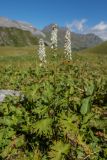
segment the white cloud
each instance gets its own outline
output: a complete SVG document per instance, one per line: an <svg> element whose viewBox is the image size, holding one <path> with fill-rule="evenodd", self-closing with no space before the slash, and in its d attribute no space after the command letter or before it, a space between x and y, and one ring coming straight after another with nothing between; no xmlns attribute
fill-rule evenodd
<svg viewBox="0 0 107 160"><path fill-rule="evenodd" d="M80 20L75 20L71 23L66 25L68 26L67 27L71 28L72 31L80 32L84 31L85 25L87 20L86 19L82 19Z"/></svg>
<svg viewBox="0 0 107 160"><path fill-rule="evenodd" d="M101 22L97 24L91 28L90 28L88 32L89 32L93 33L97 35L104 40L107 40L107 23L106 23L102 21Z"/></svg>
<svg viewBox="0 0 107 160"><path fill-rule="evenodd" d="M75 20L71 22L71 23L66 26L69 27L72 31L84 34L91 33L93 33L97 35L104 40L107 40L107 22L102 21L95 25L91 27L88 27L86 23L87 21L88 20L84 18L84 19L79 20Z"/></svg>
<svg viewBox="0 0 107 160"><path fill-rule="evenodd" d="M93 27L92 28L93 31L102 31L107 30L107 23L106 23L102 21L101 22Z"/></svg>

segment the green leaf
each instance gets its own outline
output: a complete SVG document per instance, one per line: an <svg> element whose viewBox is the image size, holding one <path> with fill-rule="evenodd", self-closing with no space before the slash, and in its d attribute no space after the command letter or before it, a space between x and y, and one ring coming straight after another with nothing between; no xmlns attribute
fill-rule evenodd
<svg viewBox="0 0 107 160"><path fill-rule="evenodd" d="M94 92L95 86L93 81L85 81L85 85L84 88L87 96L91 96Z"/></svg>
<svg viewBox="0 0 107 160"><path fill-rule="evenodd" d="M48 136L52 135L52 126L51 128L53 120L50 118L45 118L47 119L43 119L36 122L37 123L33 125L33 132L37 132L38 135L42 136L43 135Z"/></svg>
<svg viewBox="0 0 107 160"><path fill-rule="evenodd" d="M33 109L32 112L32 113L37 114L40 116L42 116L46 114L47 112L48 114L48 106L40 106L38 107Z"/></svg>
<svg viewBox="0 0 107 160"><path fill-rule="evenodd" d="M37 147L34 151L33 159L31 160L41 160L42 155L39 149Z"/></svg>
<svg viewBox="0 0 107 160"><path fill-rule="evenodd" d="M54 142L53 146L51 146L51 151L49 153L49 158L51 158L51 160L64 160L66 155L68 154L70 149L70 145L69 144L65 144L61 141L56 141L58 142Z"/></svg>
<svg viewBox="0 0 107 160"><path fill-rule="evenodd" d="M80 111L82 115L83 115L87 114L90 110L91 104L90 103L91 97L86 97L88 98L84 98L82 101L82 105Z"/></svg>
<svg viewBox="0 0 107 160"><path fill-rule="evenodd" d="M69 139L74 139L75 136L78 132L78 123L76 123L80 121L79 120L77 116L75 115L69 114L68 116L63 113L60 115L58 126L59 124L59 127L63 133L64 135L65 136L69 134Z"/></svg>
<svg viewBox="0 0 107 160"><path fill-rule="evenodd" d="M3 150L1 154L2 158L6 158L12 151L12 149L10 145L6 146L4 150Z"/></svg>
<svg viewBox="0 0 107 160"><path fill-rule="evenodd" d="M24 135L19 136L17 139L17 136L14 142L17 148L22 147L20 146L24 146L25 143L25 139Z"/></svg>
<svg viewBox="0 0 107 160"><path fill-rule="evenodd" d="M70 95L74 94L75 91L73 86L71 86L70 89Z"/></svg>
<svg viewBox="0 0 107 160"><path fill-rule="evenodd" d="M98 129L105 129L103 128L107 129L107 120L94 119L93 121L93 118L90 122L90 126L93 127L94 127Z"/></svg>

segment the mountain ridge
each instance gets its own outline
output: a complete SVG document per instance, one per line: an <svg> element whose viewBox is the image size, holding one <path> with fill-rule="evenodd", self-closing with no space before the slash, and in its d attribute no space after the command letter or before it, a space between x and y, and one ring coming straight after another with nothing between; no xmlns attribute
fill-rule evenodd
<svg viewBox="0 0 107 160"><path fill-rule="evenodd" d="M0 27L15 28L27 31L30 31L33 35L37 36L40 35L44 37L46 36L38 29L32 26L32 24L25 22L20 21L12 20L9 19L4 17L0 17Z"/></svg>
<svg viewBox="0 0 107 160"><path fill-rule="evenodd" d="M38 38L39 41L39 38L43 38L46 44L49 45L50 45L50 43L51 29L53 24L51 24L45 27L41 30L40 30L33 26L29 23L13 20L7 19L9 18L1 17L0 18L0 45L14 45L15 47L15 40L13 43L9 43L15 39L19 38L17 39L20 41L20 40L19 36L20 35L23 42L22 41L21 45L25 46L25 44L28 45L30 44L31 45L33 44L34 45L35 40L32 41L32 39L36 39L36 43ZM93 34L87 34L85 35L72 32L71 31L72 49L75 50L79 50L87 48L93 47L103 42L102 39L97 36ZM64 43L64 40L66 29L67 28L63 27L58 26L58 45L59 47L63 47ZM19 31L19 29L21 33L21 29L22 30L22 35L20 34L19 34L18 36ZM7 43L4 43L4 37L1 35L5 35L5 41ZM30 39L27 42L25 41L27 40L25 39ZM23 45L24 40L26 43ZM16 30L17 31L15 33L15 28ZM17 35L16 37L16 33L17 32ZM19 41L18 44L20 44L20 43ZM24 35L26 34L26 36ZM12 40L11 38L12 36ZM5 31L5 34L4 33Z"/></svg>
<svg viewBox="0 0 107 160"><path fill-rule="evenodd" d="M72 32L71 33L72 46L73 50L78 50L88 48L93 47L97 45L102 43L104 41L96 35L92 33L84 34L80 34ZM62 27L58 26L58 38L59 46L62 47L64 43L64 39L67 28L66 27ZM45 27L44 28L42 31L46 36L47 41L49 38L50 40L51 33L50 35L51 31L51 28L53 24L51 24Z"/></svg>

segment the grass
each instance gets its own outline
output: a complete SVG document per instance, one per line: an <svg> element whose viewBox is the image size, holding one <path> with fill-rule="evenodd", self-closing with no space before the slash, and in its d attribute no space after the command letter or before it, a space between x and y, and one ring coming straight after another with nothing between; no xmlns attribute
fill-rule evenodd
<svg viewBox="0 0 107 160"><path fill-rule="evenodd" d="M0 47L0 66L4 67L10 65L15 66L13 67L18 67L19 70L23 68L26 69L30 67L35 67L35 66L38 62L38 57L37 53L38 47L36 46L31 46L29 47ZM95 49L98 47L96 47L92 49L88 49L80 52L75 53L74 51L73 56L73 62L78 64L79 66L80 64L83 65L88 64L90 66L90 70L93 70L94 73L94 70L100 70L102 74L106 74L105 75L107 74L106 68L107 68L106 58L107 60L107 54L103 54L95 53L93 54L93 50L95 52ZM52 56L51 52L49 48L46 49L47 56L47 60L50 64L53 61L51 57L53 57ZM58 49L58 56L60 60L58 60L59 63L64 60L63 49ZM89 53L89 50L92 50L92 52L90 51Z"/></svg>
<svg viewBox="0 0 107 160"><path fill-rule="evenodd" d="M29 68L31 68L33 70L37 69L39 65L39 61L37 53L38 48L36 47L38 46L32 46L30 47L0 47L0 76L5 79L6 78L11 76L6 72L3 70L11 70L12 74L15 78L16 77L18 76L14 75L15 72L19 72L21 76L24 72L29 72ZM82 68L84 72L85 72L90 75L90 73L94 75L95 74L100 77L105 77L107 80L107 64L106 62L107 56L105 53L103 56L99 54L95 54L87 52L84 53L84 50L82 54L82 52L73 53L73 62L71 62L74 66L78 66L80 69ZM63 50L64 49L58 49L58 58L55 62L52 56L52 53L49 48L46 48L47 58L47 64L46 66L49 70L52 69L54 70L56 67L56 69L60 66L62 66L63 67L62 63L66 64L67 63L64 57ZM6 88L15 89L13 85L12 87L10 80L8 83L4 80L7 84L3 86L2 82L0 88Z"/></svg>
<svg viewBox="0 0 107 160"><path fill-rule="evenodd" d="M8 28L0 27L0 37L1 37L0 41L0 45L3 46L15 46L19 47L24 46L29 46L33 45L38 44L38 40L37 37L34 36L28 31L23 30L15 28Z"/></svg>
<svg viewBox="0 0 107 160"><path fill-rule="evenodd" d="M97 46L92 48L87 49L81 52L86 53L87 52L88 53L97 54L98 56L98 54L103 56L106 55L107 55L107 41L104 42Z"/></svg>
<svg viewBox="0 0 107 160"><path fill-rule="evenodd" d="M92 54L88 52L84 53L73 53L73 61L69 62L65 60L62 48L58 50L58 59L53 58L52 53L49 48L46 49L47 57L47 63L45 67L40 67L37 53L37 49L36 45L31 47L13 48L10 47L0 48L0 89L12 89L21 91L25 96L24 100L14 97L8 97L0 106L0 136L0 159L5 160L17 160L21 159L30 160L38 160L36 159L45 160L53 160L51 159L59 160L63 159L68 160L76 160L89 158L89 160L93 159L97 160L100 159L107 160L107 126L106 115L107 103L106 99L107 93L107 76L106 63L107 55Z"/></svg>
<svg viewBox="0 0 107 160"><path fill-rule="evenodd" d="M17 66L21 66L18 68L22 68L20 67L27 65L25 66L29 66L31 62L32 63L34 60L35 62L36 51L36 47L34 46L30 46L32 47L0 47L0 66L6 66L10 65Z"/></svg>

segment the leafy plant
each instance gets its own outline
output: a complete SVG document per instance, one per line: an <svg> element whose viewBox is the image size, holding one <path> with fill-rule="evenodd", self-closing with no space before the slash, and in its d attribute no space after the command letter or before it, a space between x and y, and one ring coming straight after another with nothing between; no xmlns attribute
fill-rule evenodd
<svg viewBox="0 0 107 160"><path fill-rule="evenodd" d="M56 60L50 58L50 55L47 56L52 60L51 63L44 67L40 67L36 64L30 61L30 67L26 65L26 67L20 67L20 71L17 66L12 65L6 66L2 66L0 72L0 88L9 88L17 90L21 90L25 97L14 97L8 96L3 103L0 103L0 159L3 160L52 160L81 160L85 159L94 160L107 160L107 117L106 119L107 101L106 99L107 95L107 77L102 73L105 73L102 68L94 65L96 64L92 63L92 65L85 61L80 57L73 62L63 61L63 60L56 63Z"/></svg>

